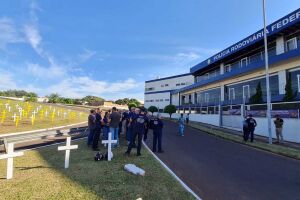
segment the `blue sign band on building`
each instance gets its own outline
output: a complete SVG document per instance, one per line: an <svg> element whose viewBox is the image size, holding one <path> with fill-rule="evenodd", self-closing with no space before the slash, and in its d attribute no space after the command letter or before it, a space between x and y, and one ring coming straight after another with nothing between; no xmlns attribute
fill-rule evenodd
<svg viewBox="0 0 300 200"><path fill-rule="evenodd" d="M189 72L194 73L201 69L202 69L232 54L243 49L260 41L263 40L264 33L263 28L255 33L248 37L244 39L224 50L206 60L191 68ZM267 31L267 35L270 36L279 32L295 24L300 22L300 9L298 9L293 12L278 20L271 24L266 27Z"/></svg>

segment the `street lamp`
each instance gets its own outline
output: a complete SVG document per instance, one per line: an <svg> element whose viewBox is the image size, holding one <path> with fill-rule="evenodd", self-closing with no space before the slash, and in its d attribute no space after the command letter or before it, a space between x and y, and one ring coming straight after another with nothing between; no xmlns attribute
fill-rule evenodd
<svg viewBox="0 0 300 200"><path fill-rule="evenodd" d="M271 121L271 99L269 81L269 69L268 54L267 37L266 20L266 9L265 11L266 0L262 0L263 6L263 14L264 32L264 40L265 58L265 66L266 80L266 84L267 102L267 116L268 126L269 144L272 144L272 138Z"/></svg>

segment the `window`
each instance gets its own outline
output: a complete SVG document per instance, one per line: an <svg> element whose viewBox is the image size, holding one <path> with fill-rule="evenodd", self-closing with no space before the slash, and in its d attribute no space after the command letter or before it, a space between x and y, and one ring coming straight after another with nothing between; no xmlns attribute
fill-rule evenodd
<svg viewBox="0 0 300 200"><path fill-rule="evenodd" d="M147 91L151 91L154 90L154 87L152 87L144 89Z"/></svg>
<svg viewBox="0 0 300 200"><path fill-rule="evenodd" d="M204 81L205 80L209 79L209 73L206 73L204 77Z"/></svg>
<svg viewBox="0 0 300 200"><path fill-rule="evenodd" d="M205 101L206 103L209 102L209 93L205 93Z"/></svg>
<svg viewBox="0 0 300 200"><path fill-rule="evenodd" d="M243 88L243 99L249 99L250 97L250 86L248 85L244 85Z"/></svg>
<svg viewBox="0 0 300 200"><path fill-rule="evenodd" d="M180 86L180 83L177 83L176 86Z"/></svg>
<svg viewBox="0 0 300 200"><path fill-rule="evenodd" d="M164 87L164 85L161 85L161 87Z"/></svg>
<svg viewBox="0 0 300 200"><path fill-rule="evenodd" d="M300 92L300 74L297 75L298 85L298 92Z"/></svg>
<svg viewBox="0 0 300 200"><path fill-rule="evenodd" d="M229 100L234 100L235 98L235 92L234 88L229 88Z"/></svg>
<svg viewBox="0 0 300 200"><path fill-rule="evenodd" d="M160 99L160 102L164 101L162 100L164 99Z"/></svg>
<svg viewBox="0 0 300 200"><path fill-rule="evenodd" d="M297 48L297 41L296 37L293 38L286 41L286 50L288 51L293 50Z"/></svg>
<svg viewBox="0 0 300 200"><path fill-rule="evenodd" d="M231 65L229 64L230 65L226 65L225 68L225 72L231 72Z"/></svg>
<svg viewBox="0 0 300 200"><path fill-rule="evenodd" d="M169 101L169 99L165 99L165 101Z"/></svg>
<svg viewBox="0 0 300 200"><path fill-rule="evenodd" d="M181 85L185 85L185 83L181 83Z"/></svg>
<svg viewBox="0 0 300 200"><path fill-rule="evenodd" d="M167 84L165 84L165 87L170 86Z"/></svg>
<svg viewBox="0 0 300 200"><path fill-rule="evenodd" d="M245 58L241 59L240 63L240 67L244 67L248 65L248 60L246 56Z"/></svg>
<svg viewBox="0 0 300 200"><path fill-rule="evenodd" d="M156 102L159 102L159 99L156 99Z"/></svg>

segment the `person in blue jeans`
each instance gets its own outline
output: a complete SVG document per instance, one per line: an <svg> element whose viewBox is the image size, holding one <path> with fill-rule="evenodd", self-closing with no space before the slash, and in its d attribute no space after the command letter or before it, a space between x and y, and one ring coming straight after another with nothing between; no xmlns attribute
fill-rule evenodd
<svg viewBox="0 0 300 200"><path fill-rule="evenodd" d="M184 126L185 120L183 116L183 115L182 113L179 119L178 118L179 128L179 134L180 136L184 136Z"/></svg>
<svg viewBox="0 0 300 200"><path fill-rule="evenodd" d="M89 131L87 143L88 146L92 145L94 136L95 129L96 125L95 120L95 110L90 110L90 115L88 117L88 123Z"/></svg>
<svg viewBox="0 0 300 200"><path fill-rule="evenodd" d="M112 112L109 117L110 131L112 135L112 139L115 140L117 140L117 144L113 146L116 147L114 146L119 146L119 136L118 138L119 130L119 124L121 119L121 115L120 114L117 110L116 107L113 107L112 110Z"/></svg>

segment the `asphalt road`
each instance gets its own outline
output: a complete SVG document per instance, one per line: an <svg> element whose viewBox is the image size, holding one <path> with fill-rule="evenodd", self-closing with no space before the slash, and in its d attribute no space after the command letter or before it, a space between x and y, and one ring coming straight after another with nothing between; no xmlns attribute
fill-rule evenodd
<svg viewBox="0 0 300 200"><path fill-rule="evenodd" d="M163 132L163 148L165 152L162 154L157 154L160 159L166 164L196 193L204 200L236 200L300 200L300 161L276 155L222 139L202 132L196 129L190 127L186 127L184 137L178 136L177 124L166 120ZM152 132L149 130L148 145L152 149Z"/></svg>

